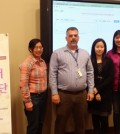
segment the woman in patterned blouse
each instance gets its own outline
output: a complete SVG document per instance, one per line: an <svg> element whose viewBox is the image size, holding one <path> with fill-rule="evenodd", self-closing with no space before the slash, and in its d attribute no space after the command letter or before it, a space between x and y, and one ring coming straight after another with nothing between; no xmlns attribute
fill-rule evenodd
<svg viewBox="0 0 120 134"><path fill-rule="evenodd" d="M24 61L20 66L20 88L22 93L25 109L25 116L26 114L28 124L27 129L27 134L42 134L42 128L45 111L47 95L47 69L45 61L41 58L41 56L43 52L43 47L40 39L33 39L29 42L28 49L30 52L30 54Z"/></svg>

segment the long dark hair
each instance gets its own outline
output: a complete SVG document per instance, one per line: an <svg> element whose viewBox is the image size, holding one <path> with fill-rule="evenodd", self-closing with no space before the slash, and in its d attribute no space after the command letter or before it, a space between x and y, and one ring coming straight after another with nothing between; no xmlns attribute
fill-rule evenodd
<svg viewBox="0 0 120 134"><path fill-rule="evenodd" d="M91 52L91 60L94 62L96 62L96 58L95 47L98 42L102 42L104 45L104 49L105 47L104 52L102 56L102 61L106 55L107 49L106 42L101 38L99 38L95 40L92 45Z"/></svg>
<svg viewBox="0 0 120 134"><path fill-rule="evenodd" d="M114 40L117 35L120 35L120 30L118 30L114 33L113 40L113 45L112 50L113 52L117 52L117 47L115 43L115 40Z"/></svg>

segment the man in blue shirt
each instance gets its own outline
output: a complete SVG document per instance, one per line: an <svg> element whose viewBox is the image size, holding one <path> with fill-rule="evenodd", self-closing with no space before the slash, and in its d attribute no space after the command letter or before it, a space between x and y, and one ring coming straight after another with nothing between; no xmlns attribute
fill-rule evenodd
<svg viewBox="0 0 120 134"><path fill-rule="evenodd" d="M52 102L57 105L56 106L56 113L55 130L55 134L65 134L65 130L67 121L72 111L73 115L75 123L75 134L85 134L85 116L87 109L87 101L92 101L92 100L94 96L93 94L94 82L93 67L90 58L89 54L85 50L78 48L79 34L78 29L75 27L71 27L67 29L66 33L66 37L67 45L64 47L54 51L52 55L50 60L49 81L50 86L52 93ZM87 93L86 89L87 87L88 91Z"/></svg>

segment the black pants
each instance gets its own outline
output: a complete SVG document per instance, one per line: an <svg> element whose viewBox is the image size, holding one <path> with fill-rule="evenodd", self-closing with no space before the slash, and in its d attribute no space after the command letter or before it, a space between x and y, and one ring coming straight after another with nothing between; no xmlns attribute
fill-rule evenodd
<svg viewBox="0 0 120 134"><path fill-rule="evenodd" d="M94 130L94 134L108 134L108 116L101 116L93 114L92 115L92 119Z"/></svg>
<svg viewBox="0 0 120 134"><path fill-rule="evenodd" d="M55 134L65 134L66 124L69 117L71 113L72 112L73 112L73 116L75 125L75 134L85 134L85 117L87 109L86 92L87 91L81 91L81 92L76 94L72 94L66 93L59 91L60 99L60 104L56 105L56 115L55 130Z"/></svg>
<svg viewBox="0 0 120 134"><path fill-rule="evenodd" d="M119 92L115 91L117 92L113 92L113 118L114 126L115 134L120 134L120 90Z"/></svg>
<svg viewBox="0 0 120 134"><path fill-rule="evenodd" d="M25 116L26 114L28 124L27 129L27 134L42 134L42 128L44 119L46 104L47 96L47 92L43 92L45 93L37 94L31 94L31 97L33 105L33 111L27 111L25 108Z"/></svg>

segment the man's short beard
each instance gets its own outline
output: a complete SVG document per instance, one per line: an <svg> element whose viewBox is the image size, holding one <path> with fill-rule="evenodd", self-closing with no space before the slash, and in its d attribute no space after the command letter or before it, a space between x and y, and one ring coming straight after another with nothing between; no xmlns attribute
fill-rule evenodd
<svg viewBox="0 0 120 134"><path fill-rule="evenodd" d="M75 41L71 41L71 45L77 45L77 42Z"/></svg>

